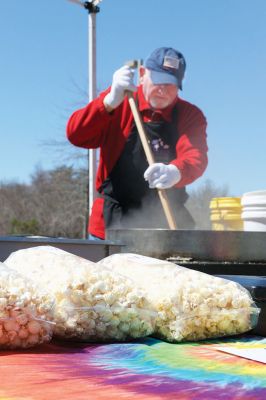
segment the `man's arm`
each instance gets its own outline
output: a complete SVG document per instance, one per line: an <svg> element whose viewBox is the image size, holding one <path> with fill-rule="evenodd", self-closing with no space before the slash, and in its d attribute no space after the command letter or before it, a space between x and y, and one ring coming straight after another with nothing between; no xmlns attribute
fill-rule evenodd
<svg viewBox="0 0 266 400"><path fill-rule="evenodd" d="M109 92L110 88L103 92L95 99L83 108L74 112L71 116L67 124L67 137L70 142L74 145L79 147L88 148L95 148L100 147L104 139L105 133L107 132L112 116L106 109L103 102L104 99Z"/></svg>
<svg viewBox="0 0 266 400"><path fill-rule="evenodd" d="M133 82L134 78L134 70L126 65L117 70L114 74L111 87L106 91L102 93L99 97L91 102L84 108L73 113L68 122L67 127L67 137L71 143L77 146L87 148L95 148L100 147L104 142L105 136L111 123L113 118L118 118L117 113L112 112L122 104L127 90L134 91L137 89Z"/></svg>
<svg viewBox="0 0 266 400"><path fill-rule="evenodd" d="M207 152L208 150L206 138L207 137L206 132L207 122L202 112L196 107L184 101L180 101L178 105L182 107L178 110L178 126L179 138L176 145L176 158L168 164L159 163L155 163L148 167L144 174L144 178L148 181L150 188L165 189L173 187L179 188L191 183L201 176L205 170L208 163Z"/></svg>
<svg viewBox="0 0 266 400"><path fill-rule="evenodd" d="M180 171L181 177L180 181L174 187L182 187L193 182L201 176L207 168L208 162L208 158L207 154L208 150L207 141L207 132L206 134L207 123L206 119L202 112L196 106L182 101L182 108L180 109L178 126L179 134L179 139L176 146L176 151L177 155L176 159L171 161L171 164L175 165L178 169Z"/></svg>

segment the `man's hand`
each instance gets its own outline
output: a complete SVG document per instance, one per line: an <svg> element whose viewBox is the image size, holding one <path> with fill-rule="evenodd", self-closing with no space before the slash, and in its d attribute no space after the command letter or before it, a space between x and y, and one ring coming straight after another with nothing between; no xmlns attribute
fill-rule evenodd
<svg viewBox="0 0 266 400"><path fill-rule="evenodd" d="M107 111L112 110L119 106L122 102L124 98L126 90L132 91L136 91L137 88L134 84L134 69L126 65L119 69L114 73L113 78L111 89L109 93L105 96L104 100L104 104L107 109Z"/></svg>
<svg viewBox="0 0 266 400"><path fill-rule="evenodd" d="M163 189L167 189L172 187L180 181L181 177L180 172L177 167L172 164L167 165L162 163L154 163L148 167L144 174L144 179L149 182L149 187L152 188Z"/></svg>

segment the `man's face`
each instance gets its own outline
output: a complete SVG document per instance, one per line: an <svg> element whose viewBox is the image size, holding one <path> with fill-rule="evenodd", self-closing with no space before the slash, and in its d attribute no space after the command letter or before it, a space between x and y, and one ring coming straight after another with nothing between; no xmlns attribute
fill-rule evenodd
<svg viewBox="0 0 266 400"><path fill-rule="evenodd" d="M143 91L145 99L149 103L152 108L157 109L163 109L170 105L176 98L178 93L178 89L176 85L172 84L153 84L150 77L150 71L142 67L140 70L140 82L143 86Z"/></svg>

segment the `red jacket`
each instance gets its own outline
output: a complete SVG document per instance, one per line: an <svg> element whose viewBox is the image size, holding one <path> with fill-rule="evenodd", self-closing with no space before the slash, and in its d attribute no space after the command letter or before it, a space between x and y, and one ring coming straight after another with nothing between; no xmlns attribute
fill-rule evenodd
<svg viewBox="0 0 266 400"><path fill-rule="evenodd" d="M67 136L70 142L76 146L91 149L100 148L100 158L96 180L96 188L98 191L103 182L108 176L119 157L122 151L134 121L127 97L122 104L110 114L105 109L103 101L110 88L102 93L85 107L73 113L68 122L67 127ZM176 158L170 162L177 166L181 173L181 179L175 187L182 187L193 182L202 175L206 168L208 163L207 154L208 149L206 139L206 130L207 122L201 110L194 105L177 97L175 103L159 112L151 110L143 95L142 86L140 86L137 92L139 107L144 122L155 121L163 119L170 122L173 107L177 107L178 113L178 117L177 128L179 133L179 137L176 147ZM93 205L89 223L89 232L94 235L104 239L103 198L97 198Z"/></svg>

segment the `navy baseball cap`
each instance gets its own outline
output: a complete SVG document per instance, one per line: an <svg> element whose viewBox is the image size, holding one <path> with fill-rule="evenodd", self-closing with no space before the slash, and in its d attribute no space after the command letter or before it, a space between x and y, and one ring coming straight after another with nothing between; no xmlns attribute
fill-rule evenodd
<svg viewBox="0 0 266 400"><path fill-rule="evenodd" d="M162 47L154 50L147 58L144 63L144 67L150 70L150 78L154 84L176 84L182 91L182 80L183 80L186 67L186 63L183 55L178 51L172 48L166 47Z"/></svg>

